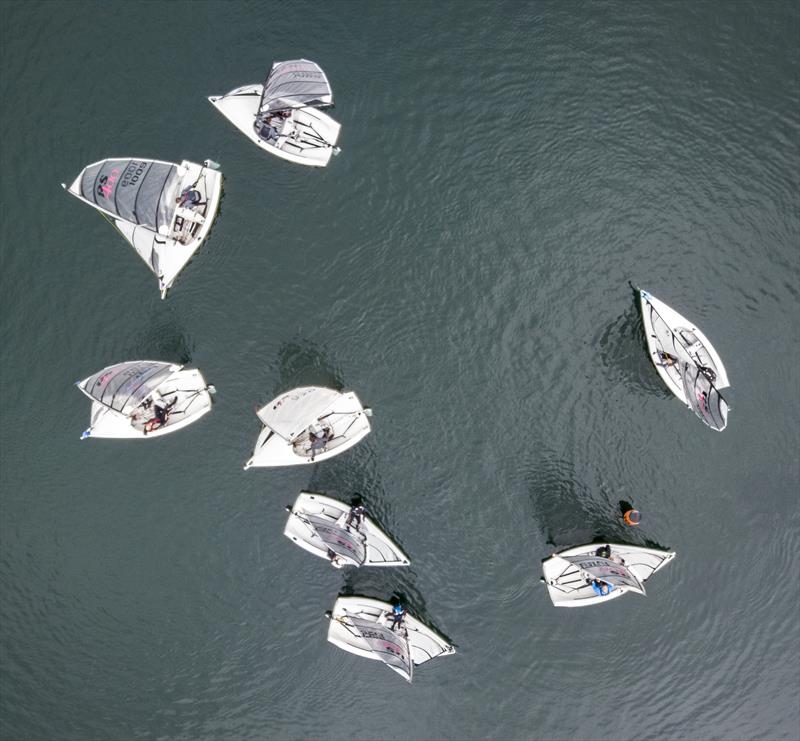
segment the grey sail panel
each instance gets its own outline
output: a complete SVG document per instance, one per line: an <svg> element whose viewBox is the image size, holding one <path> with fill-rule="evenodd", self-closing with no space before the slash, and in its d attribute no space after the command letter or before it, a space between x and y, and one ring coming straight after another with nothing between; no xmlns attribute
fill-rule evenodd
<svg viewBox="0 0 800 741"><path fill-rule="evenodd" d="M329 549L338 555L346 558L358 565L362 565L366 559L366 549L363 537L358 532L351 532L331 522L327 519L314 515L309 514L304 516L314 529L316 533Z"/></svg>
<svg viewBox="0 0 800 741"><path fill-rule="evenodd" d="M645 595L645 590L643 584L628 568L609 559L587 554L561 557L573 564L593 578L598 579L618 587L625 586Z"/></svg>
<svg viewBox="0 0 800 741"><path fill-rule="evenodd" d="M728 405L711 381L714 377L713 372L708 369L703 369L691 363L682 363L681 377L685 394L689 404L697 416L708 426L718 431L724 430L727 424Z"/></svg>
<svg viewBox="0 0 800 741"><path fill-rule="evenodd" d="M385 663L400 673L410 682L412 678L413 668L408 641L405 635L405 631L396 632L385 626L373 621L367 620L348 614L348 620L372 651Z"/></svg>
<svg viewBox="0 0 800 741"><path fill-rule="evenodd" d="M146 160L116 159L102 161L86 168L81 176L80 194L85 199L122 220L158 232L161 227L169 228L174 214L180 181L177 165Z"/></svg>
<svg viewBox="0 0 800 741"><path fill-rule="evenodd" d="M133 361L110 366L91 376L81 383L81 388L94 399L108 407L124 414L129 414L149 395L173 373L170 364L152 361Z"/></svg>
<svg viewBox="0 0 800 741"><path fill-rule="evenodd" d="M302 59L279 62L274 65L264 85L260 107L262 113L293 107L308 106L320 107L333 104L332 90L325 74L316 63Z"/></svg>

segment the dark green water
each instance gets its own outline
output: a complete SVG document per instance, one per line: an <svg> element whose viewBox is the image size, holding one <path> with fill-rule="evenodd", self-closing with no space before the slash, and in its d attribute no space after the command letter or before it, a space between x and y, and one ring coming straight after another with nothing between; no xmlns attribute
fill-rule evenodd
<svg viewBox="0 0 800 741"><path fill-rule="evenodd" d="M0 4L2 192L0 600L0 735L4 739L738 739L800 738L798 327L800 120L800 11L791 2L617 3L7 3ZM224 204L211 237L162 303L151 275L106 221L59 189L90 161L125 155L172 160L214 158L226 175ZM273 60L300 56L320 62L333 84L343 152L322 172L293 166L257 151L205 99L263 77ZM179 361L198 367L219 390L213 414L180 433L147 443L79 439L90 405L71 383L108 364L137 357ZM373 434L352 451L312 468L242 471L260 427L252 409L285 389L309 383L353 388L375 411ZM705 428L661 383L644 352L641 324L628 280L647 288L699 324L724 358L733 386L728 430L719 435ZM340 651L326 642L323 613L344 590L381 598L402 593L410 609L458 643L458 655L421 666L411 687L381 665ZM336 572L283 538L284 508L302 487L362 498L413 559L408 570ZM555 610L539 582L541 557L592 537L655 542L678 551L675 562L649 582L647 598L629 596L593 610ZM644 514L640 533L625 532L616 518L620 498L633 499Z"/></svg>

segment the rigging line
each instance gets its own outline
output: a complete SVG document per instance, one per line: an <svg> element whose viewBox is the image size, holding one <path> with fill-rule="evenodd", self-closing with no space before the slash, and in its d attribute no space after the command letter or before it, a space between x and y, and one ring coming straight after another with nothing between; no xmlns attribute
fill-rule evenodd
<svg viewBox="0 0 800 741"><path fill-rule="evenodd" d="M318 141L322 142L324 146L333 147L334 145L329 142L317 132L317 131L310 123L305 125L313 131Z"/></svg>

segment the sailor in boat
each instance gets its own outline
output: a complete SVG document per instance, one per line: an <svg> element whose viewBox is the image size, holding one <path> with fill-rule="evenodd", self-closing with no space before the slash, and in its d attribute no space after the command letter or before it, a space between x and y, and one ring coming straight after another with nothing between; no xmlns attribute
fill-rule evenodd
<svg viewBox="0 0 800 741"><path fill-rule="evenodd" d="M331 564L334 568L341 569L345 565L341 558L331 549L329 547L327 550L327 556L330 560Z"/></svg>
<svg viewBox="0 0 800 741"><path fill-rule="evenodd" d="M658 356L660 361L659 365L666 368L674 366L677 362L677 358L669 353L664 351L658 351Z"/></svg>
<svg viewBox="0 0 800 741"><path fill-rule="evenodd" d="M587 580L587 583L591 585L593 589L598 596L605 596L609 594L613 589L612 585L604 581L596 579L591 580Z"/></svg>
<svg viewBox="0 0 800 741"><path fill-rule="evenodd" d="M398 627L402 626L403 621L406 614L405 607L400 603L396 603L393 607L391 611L385 614L393 621L389 628L393 631Z"/></svg>
<svg viewBox="0 0 800 741"><path fill-rule="evenodd" d="M327 444L334 437L332 429L324 426L317 428L309 427L309 436L311 459L312 463L315 456L318 451L325 451Z"/></svg>
<svg viewBox="0 0 800 741"><path fill-rule="evenodd" d="M202 199L202 194L192 186L188 186L181 192L180 196L176 199L176 203L180 206L191 209L201 204Z"/></svg>
<svg viewBox="0 0 800 741"><path fill-rule="evenodd" d="M146 434L167 424L168 419L172 409L177 402L177 394L167 405L162 401L156 402L153 407L154 415L151 419L146 422L143 429L143 433Z"/></svg>
<svg viewBox="0 0 800 741"><path fill-rule="evenodd" d="M195 210L206 204L202 200L202 193L194 187L196 185L188 185L175 200L178 210L175 226L177 240L183 244L187 244L192 239L193 233L193 224L203 224L204 218L200 212Z"/></svg>
<svg viewBox="0 0 800 741"><path fill-rule="evenodd" d="M607 544L594 551L596 556L610 560L621 565L625 564L624 560L617 554L611 552L610 546Z"/></svg>
<svg viewBox="0 0 800 741"><path fill-rule="evenodd" d="M345 524L347 530L350 531L351 526L359 533L362 522L364 515L365 517L366 512L365 508L361 505L357 505L350 508Z"/></svg>
<svg viewBox="0 0 800 741"><path fill-rule="evenodd" d="M271 115L267 115L261 122L258 132L260 137L266 141L274 140L277 142L279 134L279 130L272 122L280 123L282 121L282 117Z"/></svg>

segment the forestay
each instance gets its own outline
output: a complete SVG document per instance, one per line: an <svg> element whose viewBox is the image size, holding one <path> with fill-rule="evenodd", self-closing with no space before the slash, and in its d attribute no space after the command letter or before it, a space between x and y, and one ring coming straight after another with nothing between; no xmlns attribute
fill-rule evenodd
<svg viewBox="0 0 800 741"><path fill-rule="evenodd" d="M645 595L645 590L643 584L627 567L612 560L597 556L586 554L560 557L573 564L592 578L597 579L618 587L626 587Z"/></svg>
<svg viewBox="0 0 800 741"><path fill-rule="evenodd" d="M322 517L310 513L302 516L313 528L316 533L329 549L338 555L344 557L359 566L364 564L366 557L366 548L363 536L357 532L351 532Z"/></svg>
<svg viewBox="0 0 800 741"><path fill-rule="evenodd" d="M404 633L398 633L376 622L362 619L347 613L347 619L375 655L410 682L412 681L413 665L410 654L409 642Z"/></svg>
<svg viewBox="0 0 800 741"><path fill-rule="evenodd" d="M320 416L329 409L340 395L336 390L318 387L301 387L285 394L274 401L257 411L257 415L265 425L287 441L292 441Z"/></svg>
<svg viewBox="0 0 800 741"><path fill-rule="evenodd" d="M301 59L275 63L265 83L259 109L262 114L275 111L306 106L319 107L333 105L332 90L325 74L317 64L308 60Z"/></svg>
<svg viewBox="0 0 800 741"><path fill-rule="evenodd" d="M158 233L169 233L175 211L180 179L178 168L174 164L144 160L110 159L88 166L81 176L80 195L86 200L114 216L122 220Z"/></svg>
<svg viewBox="0 0 800 741"><path fill-rule="evenodd" d="M690 363L683 363L681 371L681 377L685 394L689 404L697 416L708 426L715 430L720 431L726 428L728 405L709 377L710 372Z"/></svg>
<svg viewBox="0 0 800 741"><path fill-rule="evenodd" d="M168 363L149 361L133 361L110 366L91 376L80 384L80 388L88 395L102 404L125 415L130 414L135 408L173 373L173 367Z"/></svg>

